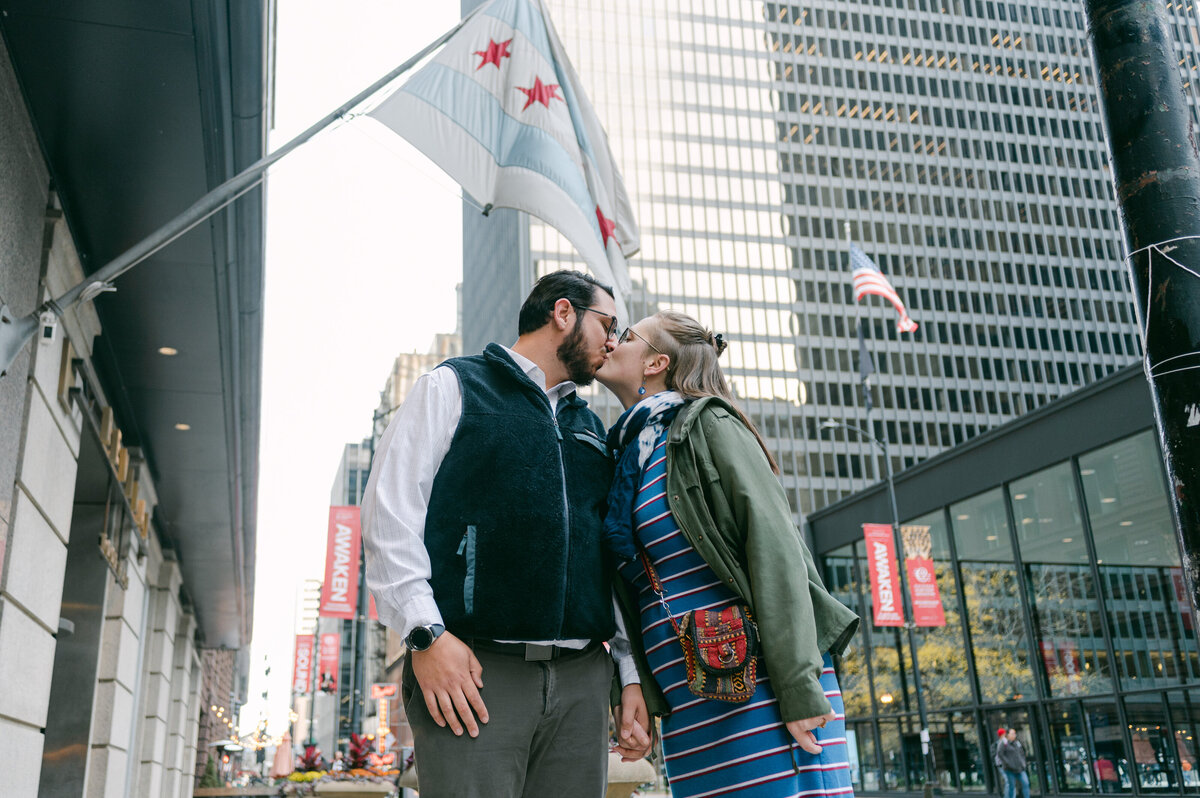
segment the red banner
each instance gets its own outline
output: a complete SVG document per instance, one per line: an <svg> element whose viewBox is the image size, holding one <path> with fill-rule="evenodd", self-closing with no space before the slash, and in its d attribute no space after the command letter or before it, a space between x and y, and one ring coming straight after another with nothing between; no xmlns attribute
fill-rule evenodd
<svg viewBox="0 0 1200 798"><path fill-rule="evenodd" d="M936 578L933 559L925 558L911 558L906 560L906 567L915 626L946 626L944 611Z"/></svg>
<svg viewBox="0 0 1200 798"><path fill-rule="evenodd" d="M373 594L368 593L369 598L368 607L368 619L372 621L379 621L378 612ZM0 565L2 565L1 561Z"/></svg>
<svg viewBox="0 0 1200 798"><path fill-rule="evenodd" d="M325 576L321 596L319 616L353 620L356 615L360 549L360 508L356 506L335 506L330 508Z"/></svg>
<svg viewBox="0 0 1200 798"><path fill-rule="evenodd" d="M313 641L313 634L295 635L294 667L293 676L293 693L306 694L310 691Z"/></svg>
<svg viewBox="0 0 1200 798"><path fill-rule="evenodd" d="M873 624L878 627L895 626L902 626L904 622L903 612L896 568L896 555L892 527L884 524L863 524L867 560L873 599Z"/></svg>
<svg viewBox="0 0 1200 798"><path fill-rule="evenodd" d="M337 685L340 659L341 637L339 633L322 633L320 639L318 666L318 689L323 692L331 693L337 691Z"/></svg>

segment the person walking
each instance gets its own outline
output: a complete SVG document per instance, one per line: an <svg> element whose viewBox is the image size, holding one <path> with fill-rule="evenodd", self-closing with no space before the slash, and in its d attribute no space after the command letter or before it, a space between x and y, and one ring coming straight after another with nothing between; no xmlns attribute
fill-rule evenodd
<svg viewBox="0 0 1200 798"><path fill-rule="evenodd" d="M999 742L995 756L996 762L1005 778L1005 798L1017 798L1017 789L1020 788L1022 798L1029 798L1030 792L1030 786L1027 773L1027 762L1025 753L1015 728L1009 727Z"/></svg>
<svg viewBox="0 0 1200 798"><path fill-rule="evenodd" d="M520 310L517 341L511 348L489 343L482 354L450 359L419 379L380 441L363 500L366 574L382 623L405 636L408 651L402 673L402 697L414 736L416 765L422 798L510 798L554 795L603 796L606 782L609 696L614 664L601 643L614 637L613 573L602 545L602 514L613 470L605 451L603 424L576 392L592 380L615 346L617 319L612 290L580 272L559 271L539 279ZM638 679L626 640L618 635L611 644L626 683ZM625 729L631 749L650 748L645 726Z"/></svg>
<svg viewBox="0 0 1200 798"><path fill-rule="evenodd" d="M621 563L618 593L641 676L640 705L619 707L619 712L662 715L662 745L672 796L840 796L853 794L847 755L843 706L830 655L844 651L860 619L828 594L795 524L772 459L756 429L735 403L718 361L726 342L683 313L663 311L629 327L596 378L616 395L627 410L610 430L607 443L618 459L605 527L606 541ZM703 664L743 662L740 655L754 647L737 636L716 635L712 651L685 649L675 627L700 639L718 609L715 630L749 630L732 608L743 604L756 625L762 660L718 686ZM738 692L738 702L702 696L726 688Z"/></svg>

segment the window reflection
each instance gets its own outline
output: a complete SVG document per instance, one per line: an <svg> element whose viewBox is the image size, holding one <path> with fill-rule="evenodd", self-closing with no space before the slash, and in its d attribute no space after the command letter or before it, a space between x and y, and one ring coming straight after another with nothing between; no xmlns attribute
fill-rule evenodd
<svg viewBox="0 0 1200 798"><path fill-rule="evenodd" d="M870 792L882 790L880 782L881 777L873 726L870 722L869 723L847 724L847 747L851 769L852 784L858 789Z"/></svg>
<svg viewBox="0 0 1200 798"><path fill-rule="evenodd" d="M1131 738L1134 769L1142 792L1177 790L1176 755L1160 693L1150 695L1129 696L1125 700L1125 710Z"/></svg>
<svg viewBox="0 0 1200 798"><path fill-rule="evenodd" d="M1096 588L1090 568L1078 498L1070 463L1062 463L1010 484L1010 492L1014 514L1018 524L1018 539L1037 629L1038 642L1044 668L1052 694L1058 696L1083 695L1112 690L1112 681Z"/></svg>
<svg viewBox="0 0 1200 798"><path fill-rule="evenodd" d="M902 532L907 532L906 540L927 536L945 619L945 626L917 627L916 634L922 688L929 708L970 706L974 701L969 680L969 674L959 609L957 580L951 562L948 538L944 513L940 510L902 525Z"/></svg>
<svg viewBox="0 0 1200 798"><path fill-rule="evenodd" d="M982 700L988 703L1022 699L1036 694L1029 658L1029 639L1022 610L1007 514L1001 489L996 489L951 506L950 517L959 561L975 666Z"/></svg>
<svg viewBox="0 0 1200 798"><path fill-rule="evenodd" d="M1040 759L1041 750L1033 721L1033 716L1029 708L1018 706L987 712L985 728L988 735L990 756L994 757L996 744L999 738L998 731L1002 729L1014 729L1026 755L1027 765L1026 773L1029 778L1031 794L1042 793L1042 773ZM1004 777L993 764L991 770L996 786L992 792L1002 793L1004 785Z"/></svg>
<svg viewBox="0 0 1200 798"><path fill-rule="evenodd" d="M1048 720L1052 740L1051 759L1059 792L1092 792L1093 772L1079 705L1075 702L1050 705L1047 709Z"/></svg>
<svg viewBox="0 0 1200 798"><path fill-rule="evenodd" d="M882 765L885 789L889 790L902 789L918 789L924 782L923 766L920 741L916 721L909 718L902 718L898 720L880 721L879 726Z"/></svg>
<svg viewBox="0 0 1200 798"><path fill-rule="evenodd" d="M1190 607L1176 598L1182 591L1182 575L1159 457L1153 438L1148 431L1079 457L1079 467L1109 621L1119 678L1126 689L1180 684L1183 679L1200 677L1194 647L1183 642L1192 637Z"/></svg>
<svg viewBox="0 0 1200 798"><path fill-rule="evenodd" d="M1174 691L1166 694L1175 738L1175 750L1179 760L1182 780L1186 792L1200 792L1200 771L1198 767L1199 754L1197 734L1200 727L1200 691Z"/></svg>
<svg viewBox="0 0 1200 798"><path fill-rule="evenodd" d="M1131 788L1131 779L1125 742L1115 704L1108 701L1084 704L1084 711L1092 741L1093 771L1100 793L1128 792Z"/></svg>
<svg viewBox="0 0 1200 798"><path fill-rule="evenodd" d="M1026 751L1032 793L1200 793L1200 691L1145 689L1194 684L1199 678L1193 620L1180 574L1153 437L1147 432L911 520L901 528L909 545L921 540L934 564L946 626L916 628L937 780L944 792L999 792L1003 784L992 762L997 729L1015 727ZM824 556L824 573L831 592L863 617L864 624L839 666L850 722L846 728L856 791L920 791L924 780L913 678L906 630L871 626L871 596L863 542L855 541ZM973 665L981 705L976 709L968 665ZM1095 529L1094 549L1085 537Z"/></svg>
<svg viewBox="0 0 1200 798"><path fill-rule="evenodd" d="M872 715L869 673L865 655L864 628L861 624L850 644L838 662L838 678L842 689L846 715L850 719ZM824 557L826 585L832 595L861 617L866 617L865 608L861 606L860 595L864 593L860 577L861 571L855 559L855 548L862 544L853 544L842 547Z"/></svg>
<svg viewBox="0 0 1200 798"><path fill-rule="evenodd" d="M979 735L974 713L955 713L951 719L951 751L954 757L946 763L947 767L953 767L955 787L962 792L983 792L987 790L986 771L992 759L980 744Z"/></svg>

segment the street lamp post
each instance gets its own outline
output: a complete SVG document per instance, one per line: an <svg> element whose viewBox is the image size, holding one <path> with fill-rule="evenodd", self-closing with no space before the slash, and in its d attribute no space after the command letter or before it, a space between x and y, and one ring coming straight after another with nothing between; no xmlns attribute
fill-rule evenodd
<svg viewBox="0 0 1200 798"><path fill-rule="evenodd" d="M369 602L365 574L365 549L360 557L358 579L358 602L355 615L352 642L353 661L351 671L352 687L350 691L351 704L350 711L352 730L358 734L365 710L366 691L365 689L366 627L369 611ZM369 446L368 477L373 467L376 441L379 432L379 422L388 420L389 416L399 409L399 404L385 409L378 409L372 413L372 424ZM351 498L358 504L358 497Z"/></svg>
<svg viewBox="0 0 1200 798"><path fill-rule="evenodd" d="M927 710L921 683L917 644L914 631L916 627L904 564L905 559L893 475L886 441L875 437L867 430L857 426L828 419L821 424L822 429L843 429L857 434L877 446L882 453L891 514L894 545L901 561L898 569L908 643L912 663L914 689L917 702L920 726L920 736L925 774L924 795L928 798L934 793L937 784L935 762L930 739Z"/></svg>

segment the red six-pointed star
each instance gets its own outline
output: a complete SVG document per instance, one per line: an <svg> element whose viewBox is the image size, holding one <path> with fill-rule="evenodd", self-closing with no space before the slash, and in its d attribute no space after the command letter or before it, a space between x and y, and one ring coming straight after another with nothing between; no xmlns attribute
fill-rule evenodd
<svg viewBox="0 0 1200 798"><path fill-rule="evenodd" d="M508 49L513 40L511 39L498 43L489 38L489 44L486 50L480 51L475 51L474 55L481 56L482 60L477 67L477 71L487 64L492 63L499 69L500 67L500 59L506 57L511 58L511 54Z"/></svg>
<svg viewBox="0 0 1200 798"><path fill-rule="evenodd" d="M615 238L614 232L616 224L614 220L609 219L604 216L598 204L596 208L596 213L604 245L607 246L607 242L610 237Z"/></svg>
<svg viewBox="0 0 1200 798"><path fill-rule="evenodd" d="M522 110L524 110L531 106L534 102L540 102L548 108L550 99L558 99L565 102L564 98L557 94L559 88L559 84L544 84L539 77L535 77L535 85L531 88L516 87L526 94L528 99Z"/></svg>

